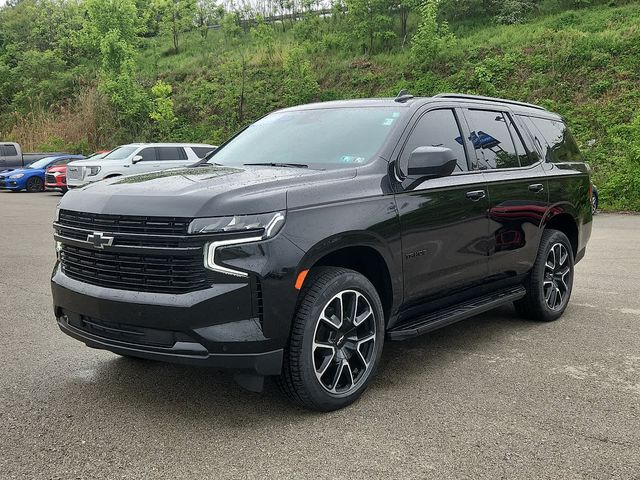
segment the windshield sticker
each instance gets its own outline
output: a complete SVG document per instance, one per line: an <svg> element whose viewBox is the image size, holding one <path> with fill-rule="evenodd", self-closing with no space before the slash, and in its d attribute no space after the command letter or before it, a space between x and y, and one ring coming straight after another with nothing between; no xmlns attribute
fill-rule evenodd
<svg viewBox="0 0 640 480"><path fill-rule="evenodd" d="M345 155L340 158L340 163L353 163L360 164L365 163L366 159L364 157L349 155Z"/></svg>
<svg viewBox="0 0 640 480"><path fill-rule="evenodd" d="M399 118L400 116L400 112L393 112L392 117L395 118Z"/></svg>
<svg viewBox="0 0 640 480"><path fill-rule="evenodd" d="M395 119L393 118L386 118L385 120L384 118L383 124L384 126L388 126L392 125Z"/></svg>

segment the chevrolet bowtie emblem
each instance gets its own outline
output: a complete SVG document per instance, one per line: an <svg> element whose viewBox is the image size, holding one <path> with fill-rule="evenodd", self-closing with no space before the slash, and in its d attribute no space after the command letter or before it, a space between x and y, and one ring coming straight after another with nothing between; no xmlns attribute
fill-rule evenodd
<svg viewBox="0 0 640 480"><path fill-rule="evenodd" d="M114 237L107 236L100 232L95 232L87 235L87 241L93 244L97 249L102 249L106 246L112 246L114 239Z"/></svg>

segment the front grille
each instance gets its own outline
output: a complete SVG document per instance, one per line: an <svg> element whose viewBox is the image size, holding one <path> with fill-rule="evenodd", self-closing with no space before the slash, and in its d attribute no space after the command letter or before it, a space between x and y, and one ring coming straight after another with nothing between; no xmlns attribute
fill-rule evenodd
<svg viewBox="0 0 640 480"><path fill-rule="evenodd" d="M100 214L61 210L59 217L59 224L93 231L116 233L131 233L165 235L186 235L190 219L178 217L161 217L131 216Z"/></svg>
<svg viewBox="0 0 640 480"><path fill-rule="evenodd" d="M47 174L46 177L46 183L51 184L56 184L56 177L52 174Z"/></svg>
<svg viewBox="0 0 640 480"><path fill-rule="evenodd" d="M65 312L68 324L97 336L105 338L138 345L161 347L171 348L176 342L182 341L185 342L193 342L193 339L181 332L144 327L122 323L107 322L89 316L76 314L71 312Z"/></svg>
<svg viewBox="0 0 640 480"><path fill-rule="evenodd" d="M196 245L201 249L201 244L195 239L191 242L181 240L180 237L173 238L169 237L135 236L127 236L123 234L114 239L113 246L139 247L144 248L181 248ZM87 230L78 230L61 226L56 229L61 237L82 241L86 241L89 234L94 232Z"/></svg>
<svg viewBox="0 0 640 480"><path fill-rule="evenodd" d="M76 180L82 180L84 176L84 167L74 166L68 166L67 169L67 176L69 179Z"/></svg>
<svg viewBox="0 0 640 480"><path fill-rule="evenodd" d="M190 256L125 254L106 251L100 251L63 244L60 258L63 272L68 276L82 282L109 288L145 292L168 293L185 293L207 288L207 272L205 268L201 252Z"/></svg>

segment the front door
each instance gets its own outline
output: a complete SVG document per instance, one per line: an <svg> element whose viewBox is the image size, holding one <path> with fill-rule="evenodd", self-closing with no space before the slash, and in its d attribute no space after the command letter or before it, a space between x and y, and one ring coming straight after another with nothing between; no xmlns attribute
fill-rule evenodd
<svg viewBox="0 0 640 480"><path fill-rule="evenodd" d="M416 122L403 147L400 158L408 157L415 148L423 146L442 146L452 150L458 161L456 170L450 176L425 180L420 184L396 195L396 202L399 213L402 232L403 266L405 301L410 306L424 303L426 299L442 296L468 287L483 280L488 273L487 248L488 222L487 218L488 200L484 174L469 169L467 150L471 148L468 144L466 127L460 120L460 112L454 108L440 108L425 112Z"/></svg>

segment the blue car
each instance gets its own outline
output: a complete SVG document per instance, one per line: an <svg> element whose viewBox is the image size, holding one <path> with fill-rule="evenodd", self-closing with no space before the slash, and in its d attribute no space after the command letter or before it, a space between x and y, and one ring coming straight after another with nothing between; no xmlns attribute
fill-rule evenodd
<svg viewBox="0 0 640 480"><path fill-rule="evenodd" d="M0 189L4 190L8 190L16 192L24 189L28 192L39 192L44 190L45 186L45 173L47 168L52 166L65 164L71 161L84 159L83 155L57 155L43 158L35 161L24 168L0 172Z"/></svg>

